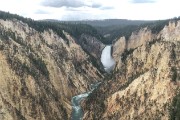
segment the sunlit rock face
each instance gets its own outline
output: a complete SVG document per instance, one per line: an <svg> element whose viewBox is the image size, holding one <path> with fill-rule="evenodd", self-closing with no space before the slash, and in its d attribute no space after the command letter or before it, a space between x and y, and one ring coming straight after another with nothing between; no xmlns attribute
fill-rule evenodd
<svg viewBox="0 0 180 120"><path fill-rule="evenodd" d="M110 72L112 71L115 65L115 63L114 59L113 59L111 54L112 50L112 47L113 46L109 45L105 47L102 52L101 57L101 61L104 67L105 71L109 73Z"/></svg>
<svg viewBox="0 0 180 120"><path fill-rule="evenodd" d="M138 31L139 32L135 31L137 32L132 32L131 37L130 35L129 39L127 39L123 36L118 39L113 45L113 53L112 55L116 62L117 61L118 61L123 52L127 49L127 50L134 49L142 45L147 43L148 42L154 40L152 39L156 39L154 34L152 34L151 30L150 30L146 27L147 28L143 28Z"/></svg>

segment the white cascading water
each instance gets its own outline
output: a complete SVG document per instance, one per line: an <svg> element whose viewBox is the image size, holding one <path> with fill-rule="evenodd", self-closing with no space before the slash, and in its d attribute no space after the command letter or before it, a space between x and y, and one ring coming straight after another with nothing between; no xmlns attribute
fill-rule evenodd
<svg viewBox="0 0 180 120"><path fill-rule="evenodd" d="M109 72L113 70L115 65L115 62L113 58L112 57L111 52L111 48L112 46L111 45L107 45L103 50L101 56L101 61L103 65L106 72Z"/></svg>

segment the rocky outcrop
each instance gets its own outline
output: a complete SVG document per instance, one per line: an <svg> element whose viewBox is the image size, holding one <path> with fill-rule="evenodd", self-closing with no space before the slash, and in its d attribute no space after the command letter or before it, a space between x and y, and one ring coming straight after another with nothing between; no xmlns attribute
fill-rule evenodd
<svg viewBox="0 0 180 120"><path fill-rule="evenodd" d="M113 46L114 50L113 53L113 57L116 59L120 59L117 57L121 56L122 53L126 50L134 49L148 42L148 41L152 41L155 37L148 28L144 28L142 29L137 32L137 31L132 33L132 34L128 40L125 39L125 37L121 37L115 42Z"/></svg>
<svg viewBox="0 0 180 120"><path fill-rule="evenodd" d="M71 109L71 105L70 101L72 97L77 94L81 93L88 90L90 84L101 80L104 77L94 65L91 60L89 55L75 42L74 37L69 34L65 31L63 32L65 39L58 35L51 29L40 32L28 26L27 24L17 20L0 20L0 87L0 120L21 120L48 120L59 119L61 120L70 118Z"/></svg>
<svg viewBox="0 0 180 120"><path fill-rule="evenodd" d="M96 38L91 36L92 35L82 34L79 40L79 44L81 44L82 48L90 54L96 58L100 59L101 53L103 49L105 46L103 43Z"/></svg>
<svg viewBox="0 0 180 120"><path fill-rule="evenodd" d="M179 36L180 30L180 22L170 22L168 26L166 26L157 34L152 34L151 31L146 28L143 29L138 32L132 34L128 41L123 37L118 40L114 45L114 50L113 55L117 62L116 68L111 76L105 80L97 90L95 90L83 104L84 109L85 113L84 116L84 120L90 119L107 120L115 120L122 119L120 120L141 119L168 119L169 115L168 108L174 96L176 95L180 85L180 47L180 40Z"/></svg>

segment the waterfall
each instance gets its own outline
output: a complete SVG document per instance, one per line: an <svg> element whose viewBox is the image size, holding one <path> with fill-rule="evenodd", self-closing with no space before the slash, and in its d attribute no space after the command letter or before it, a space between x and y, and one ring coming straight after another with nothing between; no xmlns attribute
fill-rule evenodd
<svg viewBox="0 0 180 120"><path fill-rule="evenodd" d="M114 69L115 63L114 59L112 57L112 46L111 45L107 45L103 50L101 56L101 61L104 67L105 71L109 73L110 72Z"/></svg>

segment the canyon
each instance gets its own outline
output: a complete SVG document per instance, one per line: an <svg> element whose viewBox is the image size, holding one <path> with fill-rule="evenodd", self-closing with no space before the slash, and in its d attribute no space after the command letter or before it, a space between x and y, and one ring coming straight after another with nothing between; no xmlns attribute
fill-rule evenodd
<svg viewBox="0 0 180 120"><path fill-rule="evenodd" d="M174 98L179 94L180 78L180 20L171 20L160 29L155 32L149 27L144 27L133 32L129 37L123 36L119 37L109 45L105 45L101 40L103 39L93 27L86 25L71 25L49 22L40 22L18 17L14 17L5 19L0 17L0 107L0 120L66 120L74 118L86 120L122 120L159 119L168 120L170 115L170 108ZM80 110L78 116L72 111Z"/></svg>

